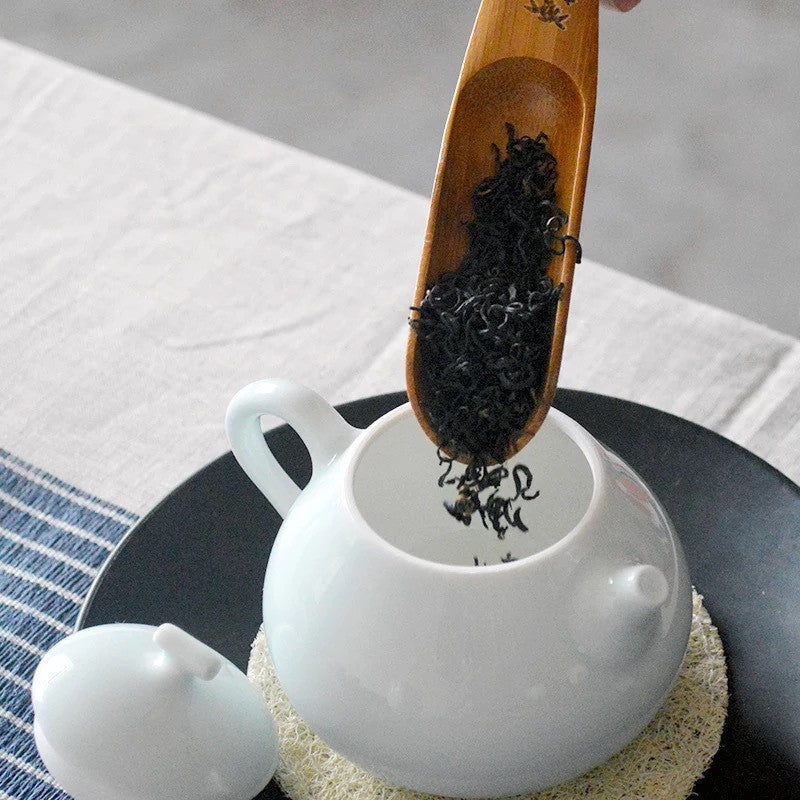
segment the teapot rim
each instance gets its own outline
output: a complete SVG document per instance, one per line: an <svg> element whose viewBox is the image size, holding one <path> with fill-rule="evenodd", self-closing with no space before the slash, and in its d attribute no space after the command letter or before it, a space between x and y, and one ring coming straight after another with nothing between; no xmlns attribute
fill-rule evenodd
<svg viewBox="0 0 800 800"><path fill-rule="evenodd" d="M354 441L349 451L345 468L343 497L346 509L359 524L359 528L371 542L413 566L456 575L495 574L522 569L547 560L581 536L591 521L598 513L602 495L609 481L603 462L602 450L604 446L582 426L566 414L554 408L550 409L542 426L555 424L579 448L591 471L592 483L591 495L584 512L574 526L556 541L542 549L516 560L495 564L487 564L478 569L473 565L450 564L431 560L410 553L385 539L367 521L362 514L354 494L354 475L369 443L378 431L396 424L402 419L414 412L410 403L405 403L388 412L369 425Z"/></svg>

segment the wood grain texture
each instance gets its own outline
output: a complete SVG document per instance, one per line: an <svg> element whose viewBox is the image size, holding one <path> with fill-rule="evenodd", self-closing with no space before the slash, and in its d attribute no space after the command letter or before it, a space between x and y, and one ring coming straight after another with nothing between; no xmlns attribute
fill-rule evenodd
<svg viewBox="0 0 800 800"><path fill-rule="evenodd" d="M557 204L569 214L566 234L578 238L588 169L596 98L598 51L598 0L546 0L483 0L470 38L445 130L433 191L427 229L413 306L418 306L441 274L457 269L468 246L465 223L472 218L471 198L477 184L495 170L491 143L501 144L506 140L505 122L513 123L518 135L548 134L549 148L558 161ZM541 398L523 432L508 455L521 449L532 437L545 418L555 393L563 348L576 252L569 243L563 256L555 257L547 270L556 285L564 284L557 311L548 371ZM407 352L406 379L409 397L422 429L438 445L437 439L421 407L418 391L417 338L412 328Z"/></svg>

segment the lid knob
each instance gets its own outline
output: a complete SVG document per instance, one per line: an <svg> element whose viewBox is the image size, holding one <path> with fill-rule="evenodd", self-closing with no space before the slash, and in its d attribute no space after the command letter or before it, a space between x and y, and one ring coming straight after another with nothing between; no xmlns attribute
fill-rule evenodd
<svg viewBox="0 0 800 800"><path fill-rule="evenodd" d="M171 623L165 623L156 629L153 635L153 640L184 672L204 681L210 681L218 674L222 666L223 658L214 650Z"/></svg>

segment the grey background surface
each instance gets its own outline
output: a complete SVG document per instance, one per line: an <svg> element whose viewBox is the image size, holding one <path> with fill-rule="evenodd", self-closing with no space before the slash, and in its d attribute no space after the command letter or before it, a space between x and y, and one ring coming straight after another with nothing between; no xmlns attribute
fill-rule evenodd
<svg viewBox="0 0 800 800"><path fill-rule="evenodd" d="M582 237L585 253L593 259L795 335L800 335L800 8L795 0L646 0L627 16L604 11L601 22L601 57L597 117ZM28 46L427 194L432 182L440 140L459 66L478 4L477 0L292 0L196 0L189 2L150 0L5 0L0 5L0 35Z"/></svg>

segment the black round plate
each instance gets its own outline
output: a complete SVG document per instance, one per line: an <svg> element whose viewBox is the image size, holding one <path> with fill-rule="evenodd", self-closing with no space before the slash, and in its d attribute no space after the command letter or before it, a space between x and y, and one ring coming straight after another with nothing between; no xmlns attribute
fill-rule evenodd
<svg viewBox="0 0 800 800"><path fill-rule="evenodd" d="M800 798L800 488L756 456L712 432L674 416L626 401L578 391L558 390L555 406L574 418L638 471L658 495L675 525L688 557L692 578L722 636L728 661L731 697L722 746L706 776L695 787L700 798ZM260 598L265 567L281 519L227 453L204 468L170 494L134 527L106 564L82 610L78 627L121 621L154 624L171 621L211 645L244 670L261 618ZM286 426L267 433L268 443L285 469L302 487L310 476L310 460L299 438ZM348 403L339 409L350 423L362 428L407 399L401 392ZM283 797L273 783L259 797Z"/></svg>

